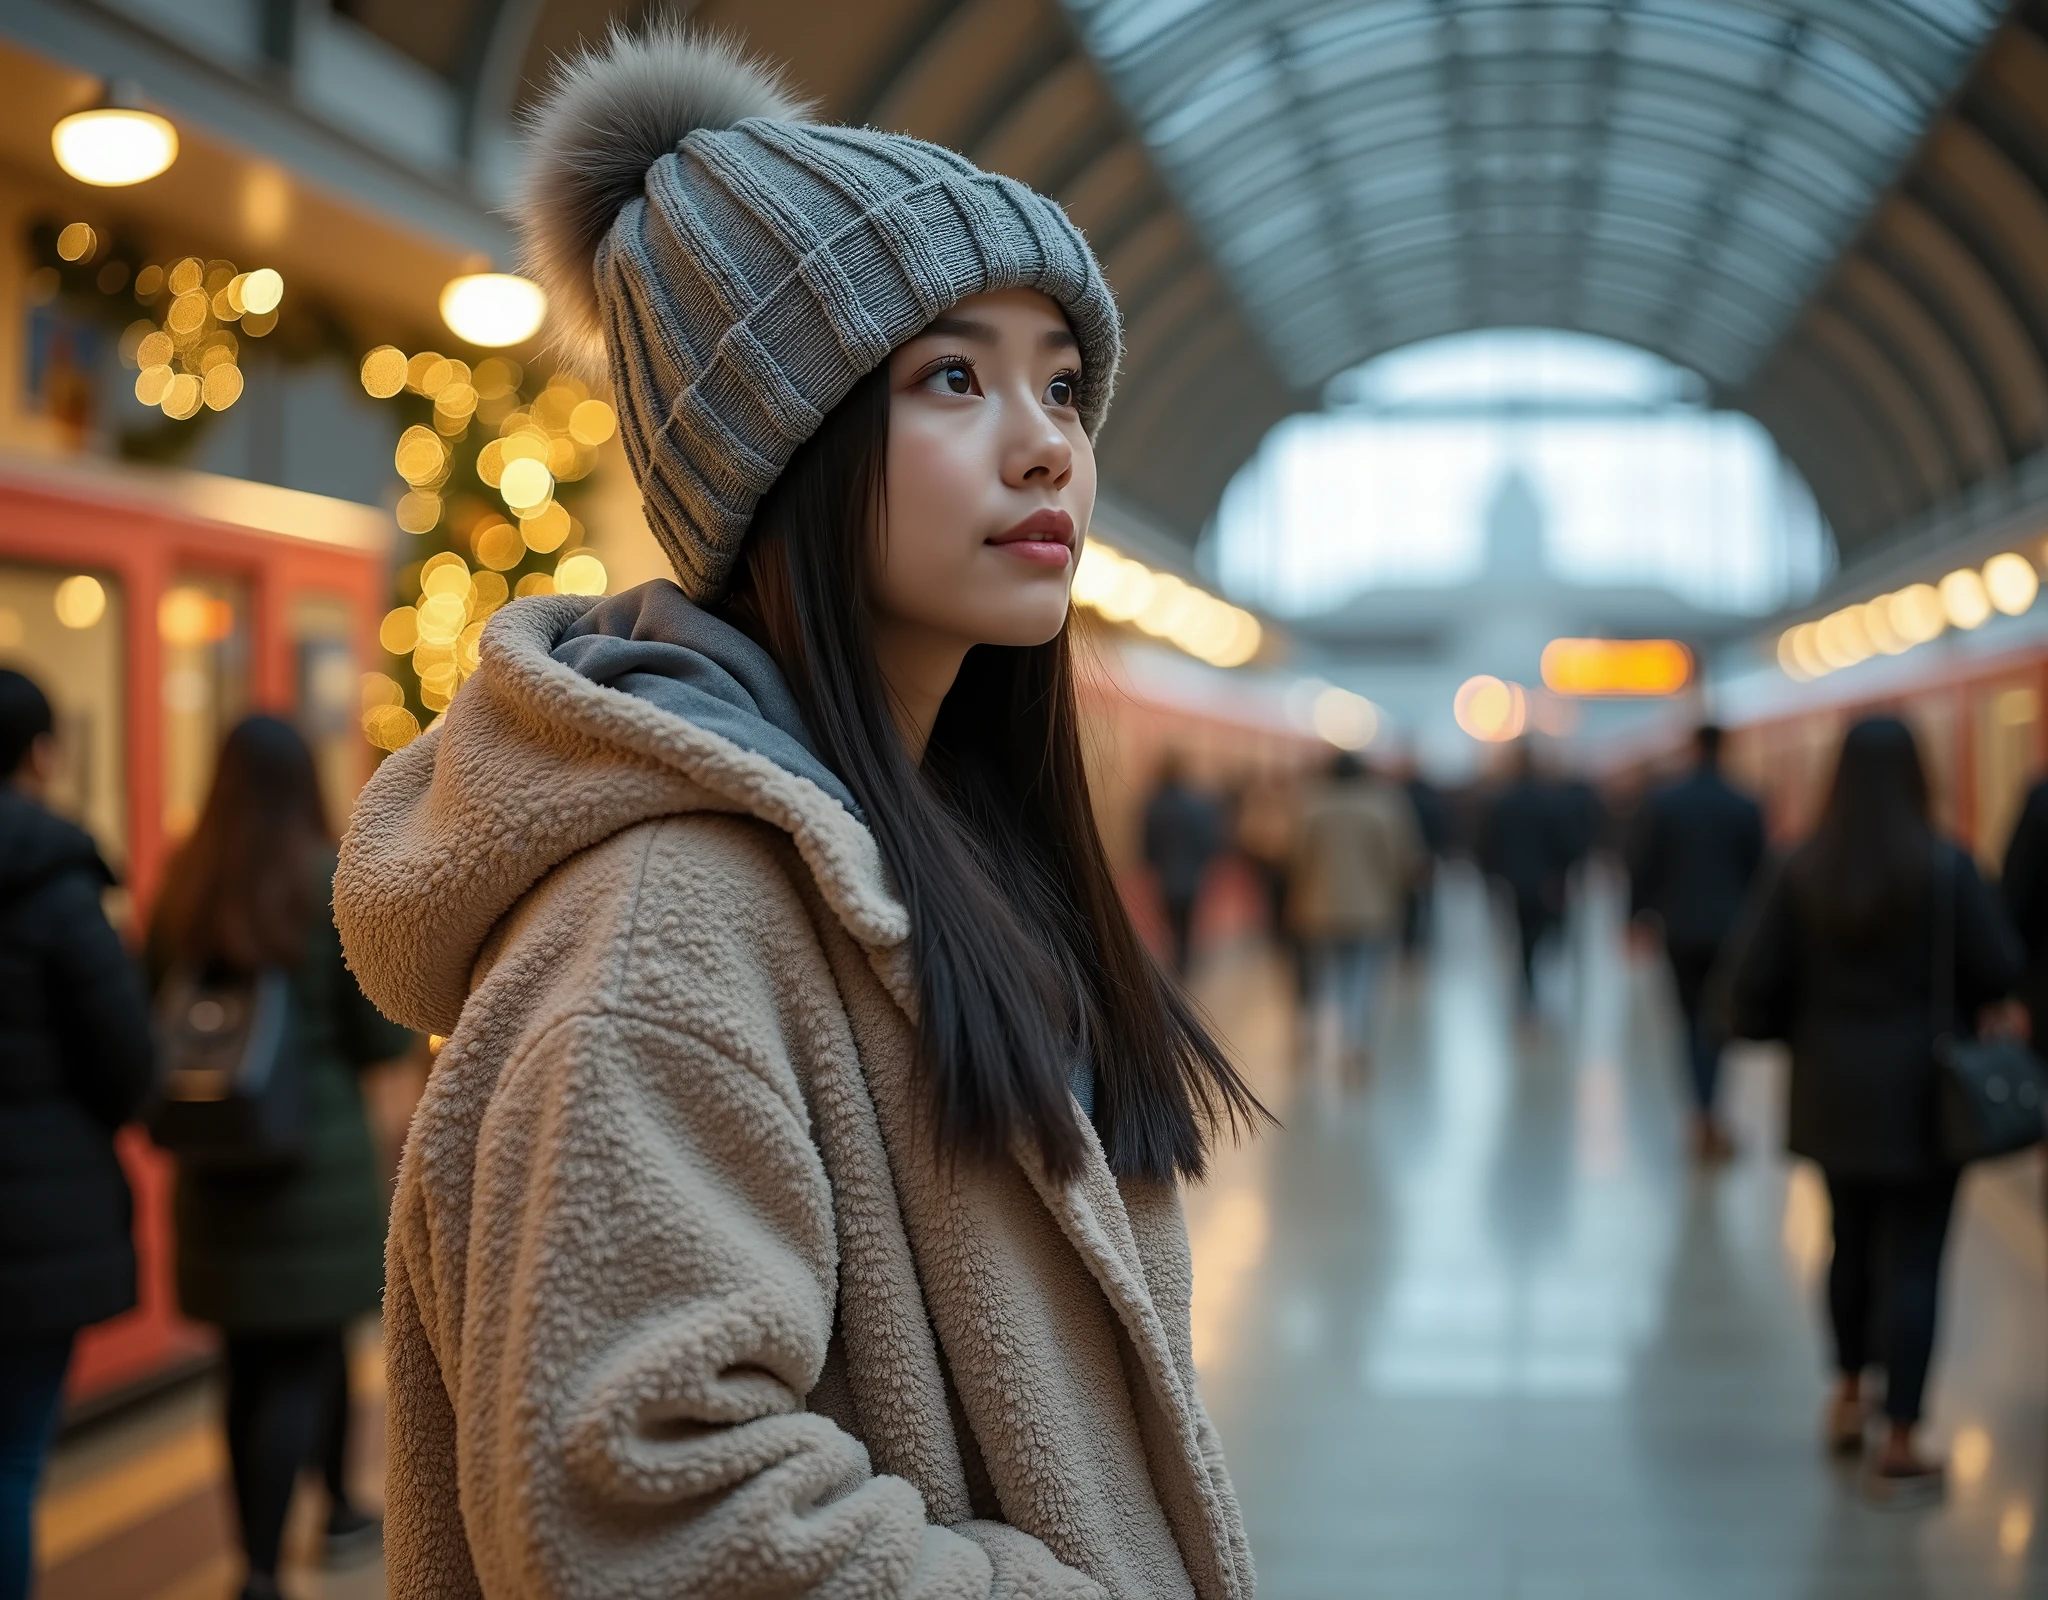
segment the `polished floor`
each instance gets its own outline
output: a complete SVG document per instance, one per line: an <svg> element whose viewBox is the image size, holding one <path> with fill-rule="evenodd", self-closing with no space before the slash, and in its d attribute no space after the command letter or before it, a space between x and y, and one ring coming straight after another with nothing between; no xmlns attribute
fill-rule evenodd
<svg viewBox="0 0 2048 1600"><path fill-rule="evenodd" d="M1362 1081L1344 1081L1311 1029L1298 1058L1273 975L1242 967L1216 974L1208 996L1283 1109L1285 1130L1227 1158L1192 1201L1198 1363L1235 1472L1268 1600L1355 1596L1586 1600L1950 1600L2048 1593L2048 1256L2033 1158L1970 1176L1953 1239L1929 1439L1949 1455L1956 1483L1946 1506L1914 1514L1876 1510L1817 1448L1826 1379L1817 1290L1828 1256L1826 1199L1814 1176L1776 1155L1779 1064L1761 1049L1733 1056L1728 1088L1745 1155L1729 1168L1698 1173L1682 1158L1677 1045L1662 968L1625 957L1615 886L1594 881L1567 940L1540 973L1538 1022L1518 1024L1506 984L1509 958L1475 879L1451 874L1439 895L1437 957L1391 995L1380 1047ZM1283 1077L1270 1064L1305 1058Z"/></svg>
<svg viewBox="0 0 2048 1600"><path fill-rule="evenodd" d="M1205 1389L1228 1448L1269 1600L1364 1596L1474 1600L1961 1600L2048 1592L2048 1243L2032 1159L1971 1175L1954 1234L1930 1436L1953 1463L1949 1503L1918 1514L1875 1510L1816 1446L1825 1357L1816 1310L1828 1249L1825 1197L1813 1177L1775 1154L1779 1069L1768 1051L1732 1057L1729 1093L1746 1152L1732 1167L1702 1174L1683 1160L1671 1005L1658 967L1626 958L1613 884L1592 883L1568 939L1543 967L1538 1019L1518 1023L1508 990L1509 954L1476 879L1450 872L1437 899L1437 953L1392 985L1373 1062L1363 1074L1340 1071L1315 1026L1298 1029L1280 965L1257 950L1220 951L1197 978L1202 999L1285 1126L1224 1156L1188 1205L1197 1263L1194 1330ZM41 1600L226 1600L237 1578L212 1393L198 1387L62 1448L40 1509ZM330 1573L313 1564L313 1495L302 1503L287 1586L297 1600L370 1600L384 1591L376 1564ZM382 1390L373 1337L358 1351L359 1480L372 1503L380 1467Z"/></svg>

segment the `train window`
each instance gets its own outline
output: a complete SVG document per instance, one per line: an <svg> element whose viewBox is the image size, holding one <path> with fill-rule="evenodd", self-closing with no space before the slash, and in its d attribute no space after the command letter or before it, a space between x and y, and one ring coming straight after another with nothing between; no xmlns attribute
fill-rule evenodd
<svg viewBox="0 0 2048 1600"><path fill-rule="evenodd" d="M245 583L221 575L184 573L163 593L157 609L162 666L163 758L162 823L168 842L175 844L191 831L210 787L220 742L250 707L252 651L249 593Z"/></svg>
<svg viewBox="0 0 2048 1600"><path fill-rule="evenodd" d="M335 595L309 594L300 596L292 608L291 622L295 655L297 720L315 755L330 823L337 830L344 828L364 776L366 746L359 729L354 614L347 600Z"/></svg>
<svg viewBox="0 0 2048 1600"><path fill-rule="evenodd" d="M53 808L89 829L108 861L120 871L127 857L124 756L126 707L122 672L124 599L120 583L108 573L70 571L0 561L0 664L31 676L50 699L57 725L59 766L50 798Z"/></svg>

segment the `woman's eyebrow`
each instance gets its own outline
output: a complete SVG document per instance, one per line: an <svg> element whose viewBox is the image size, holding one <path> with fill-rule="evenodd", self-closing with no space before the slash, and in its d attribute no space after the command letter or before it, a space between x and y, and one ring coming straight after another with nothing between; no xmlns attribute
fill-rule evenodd
<svg viewBox="0 0 2048 1600"><path fill-rule="evenodd" d="M1063 326L1055 329L1049 329L1042 337L1042 347L1049 350L1068 349L1079 349L1078 340L1071 330Z"/></svg>
<svg viewBox="0 0 2048 1600"><path fill-rule="evenodd" d="M1000 342L997 330L988 323L968 318L949 316L939 316L923 330L926 335L943 335L988 344Z"/></svg>

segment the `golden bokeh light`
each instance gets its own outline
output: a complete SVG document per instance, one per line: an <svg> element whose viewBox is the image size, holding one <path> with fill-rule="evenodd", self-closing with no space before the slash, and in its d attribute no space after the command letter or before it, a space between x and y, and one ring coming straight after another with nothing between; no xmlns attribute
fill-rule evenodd
<svg viewBox="0 0 2048 1600"><path fill-rule="evenodd" d="M383 649L394 655L408 655L418 643L418 613L412 606L401 606L388 611L379 626L379 642Z"/></svg>
<svg viewBox="0 0 2048 1600"><path fill-rule="evenodd" d="M506 603L510 596L509 586L501 571L486 569L472 574L469 609L473 618L486 618Z"/></svg>
<svg viewBox="0 0 2048 1600"><path fill-rule="evenodd" d="M240 298L246 312L260 316L277 310L283 297L284 283L281 274L272 268L262 268L248 274L242 283Z"/></svg>
<svg viewBox="0 0 2048 1600"><path fill-rule="evenodd" d="M1972 569L1960 568L1944 576L1937 587L1945 618L1951 626L1964 630L1973 630L1988 620L1993 612L1983 579Z"/></svg>
<svg viewBox="0 0 2048 1600"><path fill-rule="evenodd" d="M401 496L395 514L398 525L406 532L418 535L430 532L438 525L443 511L443 502L441 496L428 490L414 489Z"/></svg>
<svg viewBox="0 0 2048 1600"><path fill-rule="evenodd" d="M230 407L240 398L244 388L244 378L241 369L230 359L225 359L206 368L202 386L205 405L212 410L221 411Z"/></svg>
<svg viewBox="0 0 2048 1600"><path fill-rule="evenodd" d="M416 488L434 483L446 469L448 460L446 448L433 430L419 425L413 425L404 430L394 454L394 464L399 475Z"/></svg>
<svg viewBox="0 0 2048 1600"><path fill-rule="evenodd" d="M1477 675L1465 681L1454 694L1453 710L1458 726L1470 736L1483 742L1505 742L1520 736L1527 723L1527 698L1522 686L1490 675Z"/></svg>
<svg viewBox="0 0 2048 1600"><path fill-rule="evenodd" d="M387 674L375 671L362 673L359 683L361 708L366 711L381 706L396 706L404 704L404 693L402 686Z"/></svg>
<svg viewBox="0 0 2048 1600"><path fill-rule="evenodd" d="M526 511L539 508L550 499L554 486L553 477L540 461L524 457L507 461L496 486L508 507L516 511Z"/></svg>
<svg viewBox="0 0 2048 1600"><path fill-rule="evenodd" d="M567 432L576 443L592 448L600 446L612 437L617 427L617 417L612 407L601 399L586 399L575 406L568 419Z"/></svg>
<svg viewBox="0 0 2048 1600"><path fill-rule="evenodd" d="M56 248L61 260L76 262L89 258L97 249L98 239L96 232L88 223L75 222L65 226L58 235Z"/></svg>
<svg viewBox="0 0 2048 1600"><path fill-rule="evenodd" d="M53 595L54 614L61 626L73 630L86 630L96 625L104 616L107 606L107 595L99 580L87 574L77 574L66 578L57 585Z"/></svg>
<svg viewBox="0 0 2048 1600"><path fill-rule="evenodd" d="M524 546L538 554L552 553L561 548L572 532L573 521L565 509L558 503L551 502L536 513L521 520L519 531Z"/></svg>
<svg viewBox="0 0 2048 1600"><path fill-rule="evenodd" d="M1981 575L1984 588L1991 603L1999 612L2008 615L2020 615L2032 607L2039 591L2039 580L2032 562L2019 553L2007 552L1993 557L1984 564Z"/></svg>
<svg viewBox="0 0 2048 1600"><path fill-rule="evenodd" d="M477 559L488 569L503 571L519 565L529 547L520 530L504 520L495 518L477 528L473 541ZM550 507L556 512L560 507Z"/></svg>
<svg viewBox="0 0 2048 1600"><path fill-rule="evenodd" d="M138 375L134 388L135 398L144 405L157 406L162 402L173 377L173 372L168 364L146 365Z"/></svg>
<svg viewBox="0 0 2048 1600"><path fill-rule="evenodd" d="M160 403L164 413L175 420L184 420L196 415L203 402L203 390L200 378L190 372L175 374L166 388Z"/></svg>
<svg viewBox="0 0 2048 1600"><path fill-rule="evenodd" d="M520 578L513 592L517 598L524 598L535 595L543 595L555 592L554 580L549 574L533 573Z"/></svg>
<svg viewBox="0 0 2048 1600"><path fill-rule="evenodd" d="M365 710L362 717L362 725L366 737L373 746L388 751L403 749L419 736L421 730L417 720L411 712L402 705L378 705Z"/></svg>
<svg viewBox="0 0 2048 1600"><path fill-rule="evenodd" d="M557 565L554 576L554 587L557 592L587 595L601 595L605 593L608 580L606 569L596 555L587 551L576 551L564 557Z"/></svg>
<svg viewBox="0 0 2048 1600"><path fill-rule="evenodd" d="M360 375L363 388L372 398L385 399L394 397L406 387L407 363L404 353L395 347L387 344L375 348L366 354L361 364Z"/></svg>

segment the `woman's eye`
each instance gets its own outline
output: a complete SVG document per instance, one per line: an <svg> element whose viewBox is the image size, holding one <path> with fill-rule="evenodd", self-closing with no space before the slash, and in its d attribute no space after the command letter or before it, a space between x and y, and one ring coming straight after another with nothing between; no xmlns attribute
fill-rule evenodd
<svg viewBox="0 0 2048 1600"><path fill-rule="evenodd" d="M963 362L951 362L931 370L926 379L927 386L941 392L965 396L974 393L974 375L971 367Z"/></svg>
<svg viewBox="0 0 2048 1600"><path fill-rule="evenodd" d="M1060 408L1073 408L1077 402L1077 380L1073 374L1061 374L1052 379L1047 388L1045 398L1047 404Z"/></svg>

